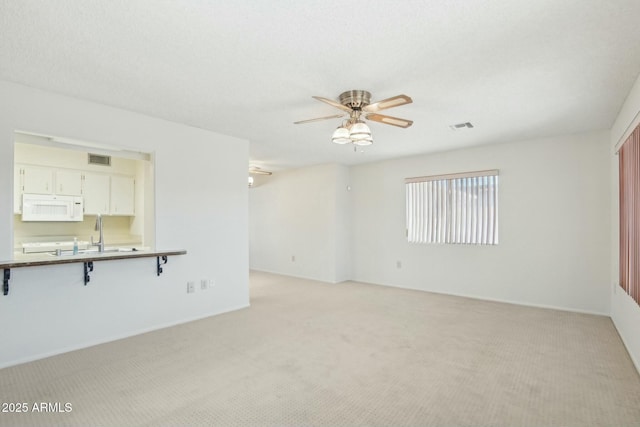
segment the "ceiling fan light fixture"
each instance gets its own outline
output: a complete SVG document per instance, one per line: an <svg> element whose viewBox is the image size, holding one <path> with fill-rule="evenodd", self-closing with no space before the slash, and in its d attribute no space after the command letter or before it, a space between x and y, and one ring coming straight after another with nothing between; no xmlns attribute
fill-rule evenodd
<svg viewBox="0 0 640 427"><path fill-rule="evenodd" d="M353 144L359 146L367 146L372 144L373 143L373 139L370 137L368 138L356 140L352 140Z"/></svg>
<svg viewBox="0 0 640 427"><path fill-rule="evenodd" d="M349 131L349 136L354 143L361 140L368 140L366 139L372 140L371 132L369 128L365 123L361 121L356 121L351 127Z"/></svg>
<svg viewBox="0 0 640 427"><path fill-rule="evenodd" d="M332 141L337 144L346 144L351 142L349 130L345 127L342 126L337 128L334 132L332 136Z"/></svg>

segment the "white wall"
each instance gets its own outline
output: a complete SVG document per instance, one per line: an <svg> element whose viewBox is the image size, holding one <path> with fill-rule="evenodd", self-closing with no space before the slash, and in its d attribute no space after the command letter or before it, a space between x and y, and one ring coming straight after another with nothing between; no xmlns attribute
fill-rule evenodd
<svg viewBox="0 0 640 427"><path fill-rule="evenodd" d="M495 300L605 314L609 314L609 204L610 176L607 156L609 132L601 132L482 147L400 159L352 167L351 174L353 213L353 279L359 281ZM404 178L411 177L480 170L499 169L499 245L492 246L408 244L405 237L405 201Z"/></svg>
<svg viewBox="0 0 640 427"><path fill-rule="evenodd" d="M619 282L619 215L618 178L618 158L615 153L617 144L625 140L640 122L640 77L638 77L612 128L610 150L608 157L611 163L611 215L612 219L611 234L611 272L610 281L613 285L611 299L611 317L638 371L640 372L640 308L636 302L618 286Z"/></svg>
<svg viewBox="0 0 640 427"><path fill-rule="evenodd" d="M250 189L250 265L252 269L314 279L334 283L346 280L349 275L349 200L347 187L349 179L348 169L342 165L330 164L300 169L277 172L268 177L257 177L255 186Z"/></svg>
<svg viewBox="0 0 640 427"><path fill-rule="evenodd" d="M248 157L248 142L234 138L126 111L82 101L5 82L0 82L0 189L0 260L12 259L12 193L14 148L13 133L18 130L108 144L152 153L155 159L156 247L160 249L187 249L188 255L170 257L162 276L156 277L155 258L102 262L97 262L88 287L82 284L82 264L75 264L11 269L10 294L0 298L0 367L53 354L247 306L248 300L247 202L246 173ZM193 294L186 294L186 281L215 278L215 288Z"/></svg>
<svg viewBox="0 0 640 427"><path fill-rule="evenodd" d="M336 283L351 279L352 249L352 242L351 199L350 172L349 168L342 166L338 166L335 170L336 175L335 186L335 221L336 233L335 242L336 252L335 267L336 265L335 280Z"/></svg>

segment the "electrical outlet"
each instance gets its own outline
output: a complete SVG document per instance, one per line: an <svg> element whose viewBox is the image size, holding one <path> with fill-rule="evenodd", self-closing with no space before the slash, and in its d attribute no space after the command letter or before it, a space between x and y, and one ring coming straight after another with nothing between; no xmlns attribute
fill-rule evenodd
<svg viewBox="0 0 640 427"><path fill-rule="evenodd" d="M195 282L193 281L189 281L187 284L187 293L195 293Z"/></svg>
<svg viewBox="0 0 640 427"><path fill-rule="evenodd" d="M209 288L213 288L215 285L215 281L214 279L210 279L209 281L208 279L208 286Z"/></svg>

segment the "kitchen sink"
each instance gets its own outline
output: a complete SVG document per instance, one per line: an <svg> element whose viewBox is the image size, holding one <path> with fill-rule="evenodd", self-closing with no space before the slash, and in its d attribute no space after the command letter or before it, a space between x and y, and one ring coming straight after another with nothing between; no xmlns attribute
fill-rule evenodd
<svg viewBox="0 0 640 427"><path fill-rule="evenodd" d="M126 252L138 251L134 248L124 248L112 247L108 247L104 249L103 253ZM79 250L77 255L88 255L99 254L98 248L93 249ZM55 252L47 254L53 256L74 256L73 250L64 250L59 253Z"/></svg>

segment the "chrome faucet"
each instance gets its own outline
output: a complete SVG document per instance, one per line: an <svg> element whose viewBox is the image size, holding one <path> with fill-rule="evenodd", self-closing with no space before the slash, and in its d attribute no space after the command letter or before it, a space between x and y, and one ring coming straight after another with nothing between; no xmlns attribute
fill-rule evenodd
<svg viewBox="0 0 640 427"><path fill-rule="evenodd" d="M98 248L98 252L103 254L104 250L104 246L103 227L103 223L101 214L98 214L96 219L95 228L96 231L99 231L99 241L95 243L94 243L93 239L93 235L91 235L91 245L93 246L97 246Z"/></svg>

